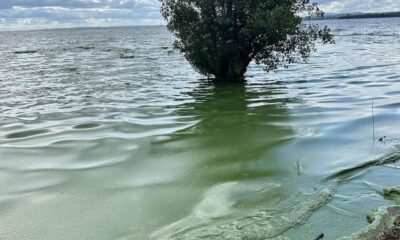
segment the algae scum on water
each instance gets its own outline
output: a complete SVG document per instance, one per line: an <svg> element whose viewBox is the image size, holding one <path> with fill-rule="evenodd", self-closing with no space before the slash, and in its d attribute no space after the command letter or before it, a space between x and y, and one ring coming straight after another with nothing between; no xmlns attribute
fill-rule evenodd
<svg viewBox="0 0 400 240"><path fill-rule="evenodd" d="M290 240L290 238L284 236L287 231L305 224L312 214L330 202L334 196L339 184L346 179L351 178L350 173L357 171L366 171L368 167L375 166L381 166L387 164L394 163L400 160L400 152L397 151L381 158L369 161L361 166L357 166L342 170L328 177L325 182L319 189L315 188L306 193L290 193L284 198L278 200L268 209L257 209L254 213L245 212L238 216L231 216L227 218L216 216L209 216L196 212L190 216L177 222L154 234L152 239L247 239L265 239ZM398 231L400 220L400 206L387 206L376 209L367 216L370 225L358 233L353 234L349 237L344 237L337 240L377 240L396 239L400 236ZM400 187L388 187L383 190L382 197L388 198L398 204L400 203ZM200 205L209 205L214 202L206 197ZM281 185L273 185L267 191L273 195L274 188L281 188ZM223 188L227 186L220 186L218 194L228 194ZM214 210L219 209L222 206L206 206ZM325 234L321 234L317 239L323 239Z"/></svg>
<svg viewBox="0 0 400 240"><path fill-rule="evenodd" d="M324 240L352 237L387 226L388 231L377 237L389 237L396 230L398 207L390 207L398 202L396 186L400 185L399 144L400 55L399 18L388 19L330 20L323 22L333 29L337 45L321 47L307 65L295 64L276 73L265 74L262 67L251 64L244 84L225 86L211 84L194 72L186 60L172 49L173 36L163 27L139 27L6 32L0 34L0 239L14 239L68 240L73 239L103 240L150 239L277 239L312 240L324 234ZM375 133L377 139L373 142L372 99L374 99Z"/></svg>

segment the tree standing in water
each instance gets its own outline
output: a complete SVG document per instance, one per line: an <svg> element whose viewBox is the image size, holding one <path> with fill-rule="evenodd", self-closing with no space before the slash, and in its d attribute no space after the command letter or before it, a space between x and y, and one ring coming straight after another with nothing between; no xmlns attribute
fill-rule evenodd
<svg viewBox="0 0 400 240"><path fill-rule="evenodd" d="M161 0L162 5L161 10L162 15L167 22L168 29L173 32L177 39L174 44L175 48L179 50L197 71L207 76L213 76L219 81L237 82L244 80L244 75L251 61L265 65L265 71L272 71L281 66L287 67L291 63L301 60L306 62L310 56L311 52L315 51L315 44L319 39L323 44L335 42L329 28L309 23L303 23L303 16L323 16L323 13L316 3L311 4L309 0Z"/></svg>

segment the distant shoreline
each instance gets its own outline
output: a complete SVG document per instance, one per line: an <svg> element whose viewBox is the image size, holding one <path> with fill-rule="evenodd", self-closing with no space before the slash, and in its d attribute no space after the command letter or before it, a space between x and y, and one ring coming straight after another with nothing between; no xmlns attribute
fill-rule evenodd
<svg viewBox="0 0 400 240"><path fill-rule="evenodd" d="M373 13L356 13L334 14L327 14L323 17L314 17L310 18L305 16L304 20L324 20L347 19L356 19L379 18L395 18L400 17L400 11L395 12ZM161 25L137 25L115 26L100 26L74 27L48 28L26 29L6 29L8 30L1 29L0 32L15 32L36 31L60 30L67 30L80 29L84 30L89 29L96 29L119 28L142 27L165 27L166 25L159 24Z"/></svg>
<svg viewBox="0 0 400 240"><path fill-rule="evenodd" d="M391 18L400 17L400 12L385 12L383 13L356 13L336 14L328 14L323 17L318 17L308 18L308 20L322 20L341 19L355 19L374 18Z"/></svg>

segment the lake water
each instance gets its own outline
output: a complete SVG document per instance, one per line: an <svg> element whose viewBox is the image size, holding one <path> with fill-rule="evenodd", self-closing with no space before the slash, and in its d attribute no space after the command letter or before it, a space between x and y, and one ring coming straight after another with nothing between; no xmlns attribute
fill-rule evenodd
<svg viewBox="0 0 400 240"><path fill-rule="evenodd" d="M263 239L281 236L297 240L310 240L324 232L328 240L347 235L367 225L366 214L375 207L392 204L379 194L383 187L400 184L400 165L396 163L360 169L335 178L329 176L343 170L396 152L400 131L400 18L386 19L334 20L319 22L331 26L336 37L337 45L321 46L308 64L295 64L276 73L265 74L260 66L250 65L245 85L222 86L210 84L192 70L183 57L170 49L173 38L164 27L147 27L0 32L0 239L91 239L95 240L124 239ZM373 141L372 99L374 106L376 139L387 136L385 141Z"/></svg>

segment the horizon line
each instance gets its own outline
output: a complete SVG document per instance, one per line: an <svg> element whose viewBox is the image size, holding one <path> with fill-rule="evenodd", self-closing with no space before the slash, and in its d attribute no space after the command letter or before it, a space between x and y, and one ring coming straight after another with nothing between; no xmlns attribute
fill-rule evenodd
<svg viewBox="0 0 400 240"><path fill-rule="evenodd" d="M0 29L0 32L25 32L36 31L57 30L66 30L71 29L69 30L78 29L87 29L112 28L143 27L158 27L156 26L163 27L161 26L166 27L166 23L162 23L158 24L140 24L126 25L104 26L80 26L72 27L74 26L68 27L57 27L41 28L41 27L29 29L4 29L6 30ZM378 14L396 13L400 13L400 11L388 11L386 12L354 12L332 13L328 13L330 12L325 13L325 18L328 20L332 20L336 18L330 18L333 16L349 15L352 14L357 15ZM339 20L341 19L337 19L335 20Z"/></svg>

